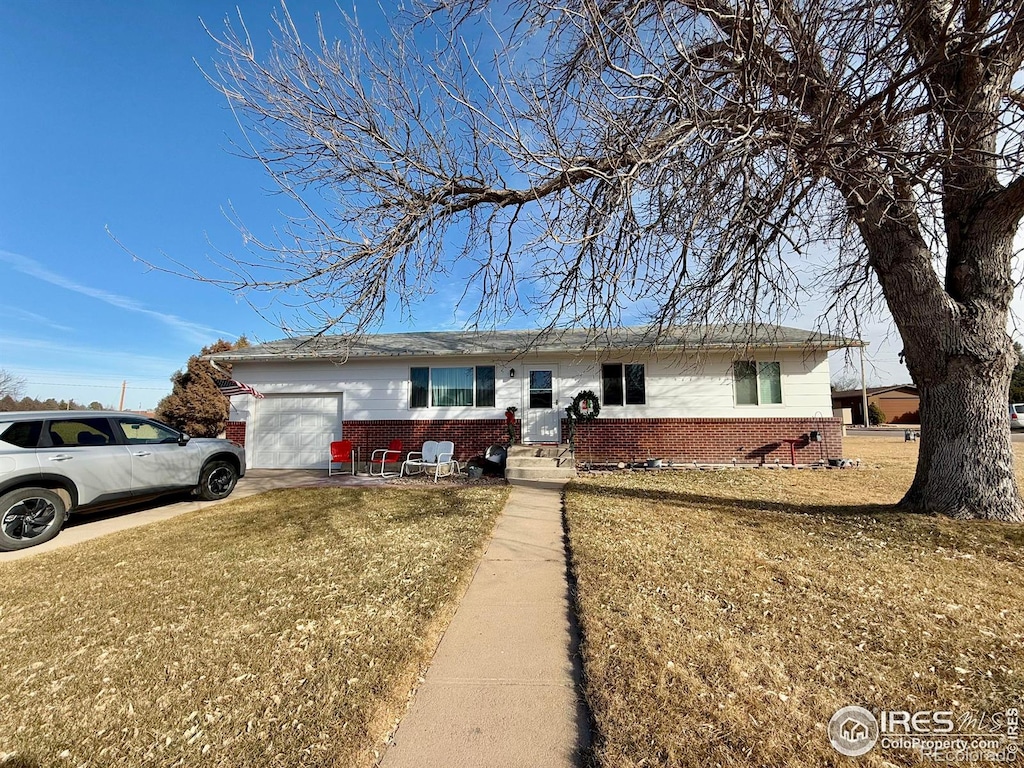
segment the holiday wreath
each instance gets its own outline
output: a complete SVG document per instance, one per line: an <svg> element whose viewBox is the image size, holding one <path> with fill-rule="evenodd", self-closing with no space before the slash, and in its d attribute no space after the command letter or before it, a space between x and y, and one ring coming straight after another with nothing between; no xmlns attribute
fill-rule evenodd
<svg viewBox="0 0 1024 768"><path fill-rule="evenodd" d="M572 419L578 422L587 422L597 418L600 411L600 405L596 394L589 390L585 390L580 392L576 395L568 409Z"/></svg>

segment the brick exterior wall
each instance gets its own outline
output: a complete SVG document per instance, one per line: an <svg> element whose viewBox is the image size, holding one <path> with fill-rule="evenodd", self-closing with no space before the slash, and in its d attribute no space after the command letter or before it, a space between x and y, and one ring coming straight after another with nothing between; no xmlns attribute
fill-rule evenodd
<svg viewBox="0 0 1024 768"><path fill-rule="evenodd" d="M455 444L456 460L463 461L483 454L487 447L495 443L506 444L508 439L505 418L497 419L450 420L388 420L344 421L342 429L343 438L353 441L353 446L359 448L361 457L368 458L373 450L386 447L392 439L401 439L403 444L403 456L410 451L418 451L426 440L444 441L449 440ZM517 419L516 426L517 442L520 434L520 426Z"/></svg>
<svg viewBox="0 0 1024 768"><path fill-rule="evenodd" d="M804 464L842 457L842 431L840 419L824 418L689 419L598 419L578 426L575 439L577 462L628 462L656 458L684 463L690 462L728 464L735 460L739 464L790 463L790 446L784 439L796 440L794 447L796 462ZM811 430L822 432L823 442L809 442ZM563 435L568 435L568 427L563 419Z"/></svg>
<svg viewBox="0 0 1024 768"><path fill-rule="evenodd" d="M225 438L241 446L245 447L246 435L246 422L242 421L227 421L225 428Z"/></svg>
<svg viewBox="0 0 1024 768"><path fill-rule="evenodd" d="M582 462L629 462L655 458L683 463L691 462L728 464L734 460L739 464L790 463L790 448L785 439L795 440L794 451L797 463L812 463L843 456L841 424L839 418L685 419L600 419L578 426L576 436L576 459ZM477 419L473 420L389 420L345 421L342 435L360 449L361 456L368 458L373 450L386 447L392 439L402 439L403 454L418 450L425 440L450 440L455 444L458 460L463 461L482 454L489 445L508 443L505 419ZM232 421L226 425L226 438L244 446L246 422ZM824 439L821 443L810 442L809 435L814 430L821 432ZM517 443L521 434L521 422L517 419L515 424ZM562 434L568 437L568 426L563 418Z"/></svg>

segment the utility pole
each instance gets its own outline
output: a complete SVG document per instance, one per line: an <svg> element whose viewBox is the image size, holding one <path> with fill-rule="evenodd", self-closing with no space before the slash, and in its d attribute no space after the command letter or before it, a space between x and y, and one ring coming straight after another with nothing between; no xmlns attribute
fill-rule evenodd
<svg viewBox="0 0 1024 768"><path fill-rule="evenodd" d="M122 384L120 398L118 409L119 411L123 411L126 391L126 380L122 380ZM863 356L862 358L862 366L863 364ZM863 372L863 366L862 369Z"/></svg>
<svg viewBox="0 0 1024 768"><path fill-rule="evenodd" d="M869 420L868 403L868 397L867 393L865 369L864 346L862 341L860 348L860 362L861 372L862 394L862 404L863 426L866 428L870 426Z"/></svg>

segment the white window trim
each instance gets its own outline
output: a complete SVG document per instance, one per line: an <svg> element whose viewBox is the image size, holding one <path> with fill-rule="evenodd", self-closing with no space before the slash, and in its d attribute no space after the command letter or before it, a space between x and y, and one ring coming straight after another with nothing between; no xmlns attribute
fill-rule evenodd
<svg viewBox="0 0 1024 768"><path fill-rule="evenodd" d="M645 408L650 404L648 366L646 362L613 362L600 363L598 371L598 383L597 390L601 393L600 402L601 408ZM604 402L604 378L603 373L604 365L619 365L621 368L620 383L622 387L623 402L619 404L612 404ZM626 403L626 365L638 365L643 368L644 396L644 403Z"/></svg>
<svg viewBox="0 0 1024 768"><path fill-rule="evenodd" d="M744 409L782 409L786 407L786 387L782 360L763 360L755 358L749 359L735 360L729 365L729 376L733 393L733 404L735 408ZM738 404L738 395L736 387L735 363L750 362L755 364L755 373L757 385L755 389L759 402L755 404ZM776 363L779 367L780 388L781 402L762 404L760 400L760 366L766 363Z"/></svg>
<svg viewBox="0 0 1024 768"><path fill-rule="evenodd" d="M497 365L489 363L466 365L410 365L405 382L406 390L405 406L407 411L414 413L460 411L467 409L474 411L497 410L498 391L500 382L498 375L499 369ZM451 369L454 368L470 368L473 372L473 401L472 405L456 406L441 406L433 403L433 370L438 369ZM478 382L476 369L481 367L489 367L494 368L494 377L495 405L491 406L477 404ZM412 369L423 368L428 369L427 388L427 404L423 406L411 406L413 386L412 377Z"/></svg>

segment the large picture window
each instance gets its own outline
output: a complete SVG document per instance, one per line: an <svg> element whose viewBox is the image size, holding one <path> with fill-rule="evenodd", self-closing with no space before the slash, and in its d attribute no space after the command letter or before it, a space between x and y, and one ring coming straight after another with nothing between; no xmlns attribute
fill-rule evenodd
<svg viewBox="0 0 1024 768"><path fill-rule="evenodd" d="M431 368L431 404L435 407L473 406L474 384L474 369L470 367L457 367L455 368Z"/></svg>
<svg viewBox="0 0 1024 768"><path fill-rule="evenodd" d="M746 405L750 406L782 404L781 377L781 367L779 362L772 362L736 361L733 366L733 373L736 401L736 405Z"/></svg>
<svg viewBox="0 0 1024 768"><path fill-rule="evenodd" d="M410 408L441 407L493 407L495 403L495 366L461 367L414 367L410 369Z"/></svg>
<svg viewBox="0 0 1024 768"><path fill-rule="evenodd" d="M646 403L645 377L645 368L643 364L616 364L602 364L602 405L642 405Z"/></svg>

